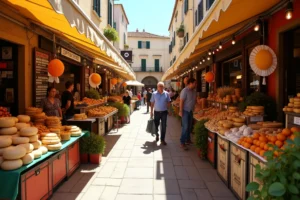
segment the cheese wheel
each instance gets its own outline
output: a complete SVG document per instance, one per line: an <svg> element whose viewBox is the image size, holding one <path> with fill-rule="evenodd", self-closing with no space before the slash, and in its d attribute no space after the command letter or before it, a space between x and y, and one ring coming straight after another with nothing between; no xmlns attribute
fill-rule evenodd
<svg viewBox="0 0 300 200"><path fill-rule="evenodd" d="M26 152L27 152L25 148L21 146L17 146L4 150L3 154L3 158L6 160L13 160L23 158L21 157L25 156Z"/></svg>
<svg viewBox="0 0 300 200"><path fill-rule="evenodd" d="M30 116L26 115L18 115L17 117L19 120L19 122L23 122L26 123L30 122Z"/></svg>
<svg viewBox="0 0 300 200"><path fill-rule="evenodd" d="M42 155L42 151L38 150L35 150L31 153L34 155L34 159L40 158Z"/></svg>
<svg viewBox="0 0 300 200"><path fill-rule="evenodd" d="M0 156L0 167L1 165L4 160L2 156Z"/></svg>
<svg viewBox="0 0 300 200"><path fill-rule="evenodd" d="M42 153L43 155L47 153L48 151L47 147L43 146L41 146L38 150L42 151Z"/></svg>
<svg viewBox="0 0 300 200"><path fill-rule="evenodd" d="M22 128L20 131L20 136L23 136L27 137L35 135L38 133L38 129L35 127L24 127L26 128Z"/></svg>
<svg viewBox="0 0 300 200"><path fill-rule="evenodd" d="M2 156L4 151L7 149L13 148L13 146L8 146L10 147L0 148L0 156Z"/></svg>
<svg viewBox="0 0 300 200"><path fill-rule="evenodd" d="M44 140L55 140L60 138L57 136L52 136L54 137L50 136L52 137L48 136L43 137L40 139Z"/></svg>
<svg viewBox="0 0 300 200"><path fill-rule="evenodd" d="M42 143L40 143L42 142L38 140L38 141L31 143L34 147L34 150L39 149Z"/></svg>
<svg viewBox="0 0 300 200"><path fill-rule="evenodd" d="M33 163L34 158L34 154L33 153L29 153L25 155L22 159L23 165L26 165L31 163L32 161Z"/></svg>
<svg viewBox="0 0 300 200"><path fill-rule="evenodd" d="M76 137L81 136L81 131L80 131L76 133L71 133L72 138L73 137ZM225 125L222 126L227 127ZM228 127L231 128L231 127L232 126Z"/></svg>
<svg viewBox="0 0 300 200"><path fill-rule="evenodd" d="M62 144L61 143L57 143L59 144L49 145L46 146L49 151L51 151L60 150L62 146Z"/></svg>
<svg viewBox="0 0 300 200"><path fill-rule="evenodd" d="M13 137L12 140L12 142L14 145L23 144L29 143L29 138L27 137Z"/></svg>
<svg viewBox="0 0 300 200"><path fill-rule="evenodd" d="M26 127L30 127L30 125L26 123L22 123L24 122L20 123L16 123L15 126L18 130L19 130Z"/></svg>
<svg viewBox="0 0 300 200"><path fill-rule="evenodd" d="M16 123L14 119L12 118L0 118L0 128L7 128L15 126L15 122Z"/></svg>
<svg viewBox="0 0 300 200"><path fill-rule="evenodd" d="M57 134L55 133L41 133L41 137L57 137Z"/></svg>
<svg viewBox="0 0 300 200"><path fill-rule="evenodd" d="M26 144L20 144L16 146L21 146L25 148L26 149L26 153L30 153L34 150L34 146L32 144L28 143Z"/></svg>
<svg viewBox="0 0 300 200"><path fill-rule="evenodd" d="M0 148L4 148L10 146L12 143L12 139L8 137L1 137L0 140Z"/></svg>
<svg viewBox="0 0 300 200"><path fill-rule="evenodd" d="M17 159L13 160L7 160L3 161L3 163L1 165L1 169L6 170L14 170L19 168L22 167L23 163L21 159Z"/></svg>
<svg viewBox="0 0 300 200"><path fill-rule="evenodd" d="M60 142L60 140L58 139L51 139L53 140L49 139L51 140L45 139L44 140L43 138L42 143L46 145L56 144Z"/></svg>
<svg viewBox="0 0 300 200"><path fill-rule="evenodd" d="M34 135L27 138L29 138L29 141L30 143L35 142L38 140L38 135Z"/></svg>
<svg viewBox="0 0 300 200"><path fill-rule="evenodd" d="M16 127L10 127L8 128L1 128L0 131L0 135L11 135L16 134L18 130L17 129Z"/></svg>
<svg viewBox="0 0 300 200"><path fill-rule="evenodd" d="M9 117L9 118L14 120L16 124L17 123L19 122L19 119L16 117Z"/></svg>
<svg viewBox="0 0 300 200"><path fill-rule="evenodd" d="M246 119L244 118L233 118L232 120L235 122L241 123L245 122Z"/></svg>

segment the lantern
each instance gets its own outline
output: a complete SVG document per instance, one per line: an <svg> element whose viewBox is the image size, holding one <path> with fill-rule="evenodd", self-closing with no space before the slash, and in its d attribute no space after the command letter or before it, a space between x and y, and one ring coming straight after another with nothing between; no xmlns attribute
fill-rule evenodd
<svg viewBox="0 0 300 200"><path fill-rule="evenodd" d="M114 85L118 84L117 83L117 79L116 78L112 78L111 80L111 84Z"/></svg>
<svg viewBox="0 0 300 200"><path fill-rule="evenodd" d="M58 77L62 75L64 71L64 64L58 59L54 59L50 61L48 65L48 71L50 75L54 77Z"/></svg>
<svg viewBox="0 0 300 200"><path fill-rule="evenodd" d="M117 81L117 83L120 83L124 80L122 78L118 78Z"/></svg>
<svg viewBox="0 0 300 200"><path fill-rule="evenodd" d="M180 87L180 82L176 82L176 86Z"/></svg>
<svg viewBox="0 0 300 200"><path fill-rule="evenodd" d="M205 81L209 83L213 82L214 80L214 73L212 72L207 72L205 75Z"/></svg>
<svg viewBox="0 0 300 200"><path fill-rule="evenodd" d="M186 86L189 79L189 77L185 77L184 79L184 83Z"/></svg>
<svg viewBox="0 0 300 200"><path fill-rule="evenodd" d="M97 88L101 83L101 76L97 73L92 73L89 77L89 83L92 88Z"/></svg>

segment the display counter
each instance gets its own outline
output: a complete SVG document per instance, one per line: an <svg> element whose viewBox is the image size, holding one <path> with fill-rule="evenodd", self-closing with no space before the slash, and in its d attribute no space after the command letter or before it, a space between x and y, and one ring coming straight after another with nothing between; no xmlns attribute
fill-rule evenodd
<svg viewBox="0 0 300 200"><path fill-rule="evenodd" d="M107 102L102 102L104 103L96 104L92 105L83 107L81 106L75 106L74 110L75 110L76 113L85 113L89 110L100 106L104 106L106 103Z"/></svg>
<svg viewBox="0 0 300 200"><path fill-rule="evenodd" d="M89 118L81 120L78 120L73 118L68 120L67 119L68 124L73 125L75 125L79 127L84 130L86 130L92 132L97 132L97 128L96 119L94 118Z"/></svg>
<svg viewBox="0 0 300 200"><path fill-rule="evenodd" d="M289 112L285 112L286 118L286 126L284 127L289 128L296 127L300 128L300 115L299 113Z"/></svg>
<svg viewBox="0 0 300 200"><path fill-rule="evenodd" d="M98 134L101 135L107 134L113 127L114 120L115 121L118 123L118 115L117 116L118 110L115 110L107 115L100 117L89 117L89 119L95 119L98 125ZM117 127L118 125L117 123Z"/></svg>
<svg viewBox="0 0 300 200"><path fill-rule="evenodd" d="M68 141L62 141L62 148L57 151L50 151L39 158L34 160L33 162L18 169L17 170L7 171L0 170L0 186L1 190L0 195L0 199L14 199L18 198L23 200L40 199L47 199L52 193L54 187L66 177L71 175L80 164L79 147L79 139L86 135L90 132L84 131L82 135L78 137L73 137Z"/></svg>

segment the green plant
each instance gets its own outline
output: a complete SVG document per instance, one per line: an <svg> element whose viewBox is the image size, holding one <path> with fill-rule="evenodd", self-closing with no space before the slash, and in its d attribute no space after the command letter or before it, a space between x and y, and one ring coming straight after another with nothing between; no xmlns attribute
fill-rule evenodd
<svg viewBox="0 0 300 200"><path fill-rule="evenodd" d="M256 165L256 178L262 182L261 186L256 182L252 182L247 185L246 190L252 194L248 199L249 200L299 200L300 190L300 133L295 133L295 140L287 140L287 143L282 150L275 146L273 151L268 151L264 154L267 159L266 167L262 168L258 165ZM274 158L273 155L278 154L279 156Z"/></svg>
<svg viewBox="0 0 300 200"><path fill-rule="evenodd" d="M130 111L130 110L129 106L123 103L119 102L111 102L113 103L109 103L109 105L114 107L118 109L118 116L121 117L125 117L129 115Z"/></svg>
<svg viewBox="0 0 300 200"><path fill-rule="evenodd" d="M177 34L181 32L185 33L184 32L185 29L183 24L181 25L180 25L178 29L176 31Z"/></svg>
<svg viewBox="0 0 300 200"><path fill-rule="evenodd" d="M79 142L80 152L82 154L88 154L89 152L89 136L85 136L81 138Z"/></svg>
<svg viewBox="0 0 300 200"><path fill-rule="evenodd" d="M193 130L195 134L195 145L201 152L201 156L202 158L206 158L207 156L208 138L208 130L206 129L204 124L209 120L204 119L206 120L201 120L196 123Z"/></svg>
<svg viewBox="0 0 300 200"><path fill-rule="evenodd" d="M88 98L95 99L100 99L100 95L96 89L90 89L90 90L85 92L85 96Z"/></svg>
<svg viewBox="0 0 300 200"><path fill-rule="evenodd" d="M224 86L217 89L217 93L221 99L222 98L223 98L227 96L228 95L233 95L235 91L236 90L232 87L228 86Z"/></svg>
<svg viewBox="0 0 300 200"><path fill-rule="evenodd" d="M128 44L124 44L124 48L127 49L129 48L129 45Z"/></svg>
<svg viewBox="0 0 300 200"><path fill-rule="evenodd" d="M259 92L255 92L248 96L246 97L244 101L239 104L239 109L243 112L246 108L248 106L264 106L265 109L266 119L271 121L276 120L277 116L276 105L275 101L269 96L263 93Z"/></svg>
<svg viewBox="0 0 300 200"><path fill-rule="evenodd" d="M85 144L88 144L88 153L91 154L103 154L105 150L106 146L106 142L104 138L104 137L94 133L91 133L89 137L86 137L87 143Z"/></svg>
<svg viewBox="0 0 300 200"><path fill-rule="evenodd" d="M118 33L115 29L111 27L108 27L104 29L104 36L110 41L111 41L115 42L119 40Z"/></svg>

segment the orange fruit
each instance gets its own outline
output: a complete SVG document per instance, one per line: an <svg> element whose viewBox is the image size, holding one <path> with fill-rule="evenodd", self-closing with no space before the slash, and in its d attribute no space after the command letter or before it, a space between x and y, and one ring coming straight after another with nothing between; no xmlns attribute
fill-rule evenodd
<svg viewBox="0 0 300 200"><path fill-rule="evenodd" d="M270 150L269 149L269 145L267 144L265 144L263 149L266 151Z"/></svg>
<svg viewBox="0 0 300 200"><path fill-rule="evenodd" d="M290 137L291 140L294 140L295 139L295 135L293 133Z"/></svg>
<svg viewBox="0 0 300 200"><path fill-rule="evenodd" d="M251 144L253 144L253 139L249 137L248 139L247 137L247 142Z"/></svg>
<svg viewBox="0 0 300 200"><path fill-rule="evenodd" d="M244 147L248 149L250 148L251 144L247 142L245 142Z"/></svg>
<svg viewBox="0 0 300 200"><path fill-rule="evenodd" d="M256 146L254 145L253 144L250 148L251 151L255 152Z"/></svg>
<svg viewBox="0 0 300 200"><path fill-rule="evenodd" d="M255 152L256 153L259 155L261 150L260 147L256 147Z"/></svg>
<svg viewBox="0 0 300 200"><path fill-rule="evenodd" d="M278 157L279 154L278 151L274 151L274 156L277 157Z"/></svg>
<svg viewBox="0 0 300 200"><path fill-rule="evenodd" d="M254 138L253 143L255 146L258 141L257 139L256 139L255 140Z"/></svg>
<svg viewBox="0 0 300 200"><path fill-rule="evenodd" d="M260 144L260 148L263 149L264 149L264 147L266 144L266 142L261 142Z"/></svg>
<svg viewBox="0 0 300 200"><path fill-rule="evenodd" d="M279 140L278 139L275 143L276 146L280 148L281 147L283 146L283 142Z"/></svg>
<svg viewBox="0 0 300 200"><path fill-rule="evenodd" d="M238 144L241 145L242 143L241 139L240 141L239 139Z"/></svg>
<svg viewBox="0 0 300 200"><path fill-rule="evenodd" d="M241 145L244 146L245 142L243 141L242 140Z"/></svg>
<svg viewBox="0 0 300 200"><path fill-rule="evenodd" d="M277 139L281 141L282 141L286 140L286 136L282 134L278 133L280 134L277 134ZM275 144L276 144L276 143L275 142Z"/></svg>
<svg viewBox="0 0 300 200"><path fill-rule="evenodd" d="M259 154L259 155L263 157L265 152L265 150L261 150Z"/></svg>
<svg viewBox="0 0 300 200"><path fill-rule="evenodd" d="M277 139L277 137L273 135L269 137L269 139L271 142L275 142Z"/></svg>
<svg viewBox="0 0 300 200"><path fill-rule="evenodd" d="M257 147L261 147L260 146L261 141L257 141L256 144Z"/></svg>
<svg viewBox="0 0 300 200"><path fill-rule="evenodd" d="M259 141L266 142L269 140L265 137L267 136L260 136L259 139Z"/></svg>
<svg viewBox="0 0 300 200"><path fill-rule="evenodd" d="M260 136L260 134L258 133L254 133L253 136L254 139L258 139Z"/></svg>
<svg viewBox="0 0 300 200"><path fill-rule="evenodd" d="M292 133L299 132L300 132L300 128L296 127L292 127L291 130Z"/></svg>
<svg viewBox="0 0 300 200"><path fill-rule="evenodd" d="M288 128L286 128L282 130L282 134L286 136L288 136L292 133L291 132Z"/></svg>

